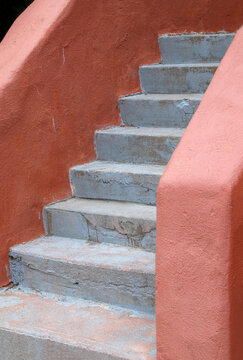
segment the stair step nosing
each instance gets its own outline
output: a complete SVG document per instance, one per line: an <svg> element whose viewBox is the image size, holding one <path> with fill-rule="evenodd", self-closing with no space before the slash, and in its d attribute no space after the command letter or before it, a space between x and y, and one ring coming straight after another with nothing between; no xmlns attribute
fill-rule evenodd
<svg viewBox="0 0 243 360"><path fill-rule="evenodd" d="M150 211L154 211L154 216L156 216L155 211L156 213L156 206L152 205L134 203L130 202L111 200L82 199L82 198L71 198L64 200L53 203L46 206L43 208L47 211L55 210L68 212L79 213L101 216L109 216L114 217L129 218L132 216L133 219L140 220L153 220L151 216L147 218L140 215L139 210ZM111 203L117 204L119 206L123 206L119 214L119 207L116 214L114 212L114 208ZM92 207L85 206L83 202L88 202L93 203ZM74 199L76 203L76 206L70 204ZM101 206L102 210L97 210L97 205ZM127 209L128 205L134 205L134 207ZM104 204L106 207L104 210Z"/></svg>
<svg viewBox="0 0 243 360"><path fill-rule="evenodd" d="M74 172L94 172L102 174L103 173L110 173L115 172L113 173L140 175L151 176L159 176L161 177L166 167L165 165L150 164L146 163L142 164L119 162L97 160L93 162L75 166L70 169L71 173ZM143 169L147 170L147 172L142 172Z"/></svg>
<svg viewBox="0 0 243 360"><path fill-rule="evenodd" d="M10 256L13 257L34 258L78 266L83 266L89 268L94 268L103 269L109 271L113 271L142 274L147 274L154 275L155 273L154 264L155 254L142 249L104 243L94 243L84 240L60 237L56 236L51 236L47 237L43 237L36 239L31 242L14 246L10 250ZM44 254L39 251L35 252L40 249L42 242L46 242L48 246L53 246L62 245L61 242L67 242L69 246L66 247L70 249L70 246L75 243L78 245L75 250L79 249L81 255L81 250L92 251L92 247L96 247L98 250L92 258L92 261L87 259L74 259L63 255L66 254L65 247L62 252L62 256L58 256L57 251L53 250L53 254L56 254L56 257L49 252ZM103 261L105 261L104 254L104 250L110 256L115 256L114 253L119 254L121 261L121 253L123 250L122 256L127 262L129 253L132 261L133 255L137 255L140 258L147 258L147 265L143 264L138 265L138 263L134 258L135 262L131 261L130 267L126 262L121 265L118 260L116 263L108 262L113 259L111 257L104 265ZM102 262L97 262L97 255L102 255ZM31 246L35 251L30 248Z"/></svg>
<svg viewBox="0 0 243 360"><path fill-rule="evenodd" d="M159 39L162 38L169 38L176 39L174 38L180 39L183 37L192 38L196 38L196 37L204 39L208 37L220 38L227 37L232 37L237 33L233 32L234 33L227 32L205 33L201 32L203 33L185 33L177 34L171 33L160 35L159 34Z"/></svg>
<svg viewBox="0 0 243 360"><path fill-rule="evenodd" d="M206 63L188 63L170 64L162 64L160 63L148 65L144 65L140 66L140 69L156 69L160 68L163 69L178 68L176 69L185 68L215 68L219 66L220 62L214 62L210 63L204 62Z"/></svg>
<svg viewBox="0 0 243 360"><path fill-rule="evenodd" d="M96 132L96 136L103 135L129 136L143 137L145 136L150 137L161 138L159 137L174 138L180 138L183 134L186 129L184 128L175 128L147 127L137 127L127 126L123 127L115 126L117 127L112 127L107 129L101 130L97 130Z"/></svg>
<svg viewBox="0 0 243 360"><path fill-rule="evenodd" d="M12 257L17 256L22 256L23 259L27 259L33 258L31 259L37 258L43 260L64 264L69 264L75 266L82 266L86 268L103 269L107 271L115 271L123 273L125 272L129 273L142 274L149 274L154 275L156 271L148 271L146 268L146 271L142 270L137 270L122 268L123 267L103 266L101 265L88 262L87 263L83 262L67 261L64 260L59 258L49 257L42 255L32 253L26 254L25 251L11 251L10 254Z"/></svg>
<svg viewBox="0 0 243 360"><path fill-rule="evenodd" d="M174 102L186 100L195 101L201 101L204 94L199 93L197 94L191 93L193 94L166 94L152 93L146 94L140 93L142 94L130 95L124 96L119 99L119 101L122 105L123 102L142 101L151 101L158 102L156 101L162 102L160 101L169 102Z"/></svg>

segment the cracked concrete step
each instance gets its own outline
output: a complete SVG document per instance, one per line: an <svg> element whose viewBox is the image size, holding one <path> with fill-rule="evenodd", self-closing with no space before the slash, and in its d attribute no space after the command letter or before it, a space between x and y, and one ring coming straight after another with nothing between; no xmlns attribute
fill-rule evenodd
<svg viewBox="0 0 243 360"><path fill-rule="evenodd" d="M130 311L116 307L85 301L75 301L69 298L48 297L31 293L25 293L18 290L9 290L0 294L0 334L1 360L45 360L50 359L69 360L156 360L155 318L142 313Z"/></svg>
<svg viewBox="0 0 243 360"><path fill-rule="evenodd" d="M47 206L44 210L44 222L47 235L51 235L74 238L102 243L110 243L125 246L139 247L149 251L155 251L156 235L156 207L147 205L123 202L116 201L98 200L72 198L66 200L54 203Z"/></svg>
<svg viewBox="0 0 243 360"><path fill-rule="evenodd" d="M77 297L89 300L107 303L140 311L153 313L155 302L155 254L138 248L126 247L116 245L83 241L79 239L75 239L51 236L53 237L43 237L30 242L13 247L10 252L10 262L12 278L14 283L20 283L22 287L63 295Z"/></svg>
<svg viewBox="0 0 243 360"><path fill-rule="evenodd" d="M165 169L165 166L157 165L120 163L101 161L97 161L73 167L70 171L70 179L73 195L76 197L125 201L132 202L155 205L156 201L156 192L159 181Z"/></svg>
<svg viewBox="0 0 243 360"><path fill-rule="evenodd" d="M221 33L215 34L191 34L169 35L164 35L159 37L159 44L163 63L166 64L190 63L211 62L219 62L223 57L233 39L236 34L225 33Z"/></svg>
<svg viewBox="0 0 243 360"><path fill-rule="evenodd" d="M123 124L131 126L171 127L178 127L185 128L195 112L202 98L203 94L138 94L140 95L127 96L120 99L119 104L120 112Z"/></svg>
<svg viewBox="0 0 243 360"><path fill-rule="evenodd" d="M202 63L198 64L186 64L168 65L156 64L139 67L141 87L144 93L164 93L168 94L179 93L204 93L212 79L215 72L219 64L220 63L209 63L205 64Z"/></svg>
<svg viewBox="0 0 243 360"><path fill-rule="evenodd" d="M171 128L167 128L143 127L139 128L131 127L115 127L105 130L97 131L95 136L97 159L101 160L122 162L158 164L163 165L167 164L171 156L178 144L185 129Z"/></svg>

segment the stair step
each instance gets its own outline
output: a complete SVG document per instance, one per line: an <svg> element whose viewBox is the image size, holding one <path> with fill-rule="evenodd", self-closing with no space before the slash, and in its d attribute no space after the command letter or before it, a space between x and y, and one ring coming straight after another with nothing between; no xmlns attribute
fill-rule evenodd
<svg viewBox="0 0 243 360"><path fill-rule="evenodd" d="M201 63L202 64L187 64L167 65L157 64L144 66L140 67L140 75L141 87L144 93L165 93L169 94L176 93L204 93L206 90L219 64L217 63L209 63L205 64Z"/></svg>
<svg viewBox="0 0 243 360"><path fill-rule="evenodd" d="M100 160L123 162L140 163L151 163L164 165L167 164L171 156L179 142L184 131L184 129L172 128L159 128L151 127L153 128L143 127L139 128L131 127L115 127L105 130L97 131L95 136L97 157Z"/></svg>
<svg viewBox="0 0 243 360"><path fill-rule="evenodd" d="M105 242L125 246L139 247L151 251L155 251L156 235L156 207L147 205L123 202L116 201L98 200L72 198L67 200L57 202L47 206L44 210L45 227L47 235L51 235L74 238L102 243Z"/></svg>
<svg viewBox="0 0 243 360"><path fill-rule="evenodd" d="M120 99L119 104L120 111L123 124L130 126L135 126L168 127L178 127L185 128L195 112L202 98L203 94L138 94L140 95L127 96Z"/></svg>
<svg viewBox="0 0 243 360"><path fill-rule="evenodd" d="M155 284L155 254L147 251L136 248L119 246L110 244L90 242L78 239L73 239L53 236L51 237L43 237L30 242L13 247L10 252L11 272L14 283L21 283L22 287L58 294L69 296L78 297L88 300L102 302L146 312L154 312Z"/></svg>
<svg viewBox="0 0 243 360"><path fill-rule="evenodd" d="M145 164L138 164L120 163L101 161L96 161L94 162L73 167L70 171L70 179L73 195L72 196L93 199L101 199L125 201L132 202L155 205L156 201L156 192L159 181L164 171L165 166Z"/></svg>
<svg viewBox="0 0 243 360"><path fill-rule="evenodd" d="M225 33L217 34L191 34L169 35L164 35L159 37L159 44L163 63L168 64L188 63L217 62L221 61L230 44L234 38L235 34Z"/></svg>
<svg viewBox="0 0 243 360"><path fill-rule="evenodd" d="M55 297L46 297L35 294L21 292L21 290L9 291L0 294L0 326L1 360L31 360L35 359L42 360L52 359L65 360L69 359L76 360L156 360L155 318L143 314L89 301L73 301L67 298L59 299Z"/></svg>

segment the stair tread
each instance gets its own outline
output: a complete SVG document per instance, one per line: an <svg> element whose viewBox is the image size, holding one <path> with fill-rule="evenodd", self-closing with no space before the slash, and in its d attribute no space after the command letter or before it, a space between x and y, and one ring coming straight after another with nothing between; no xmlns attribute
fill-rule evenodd
<svg viewBox="0 0 243 360"><path fill-rule="evenodd" d="M100 243L110 243L125 246L137 247L151 251L155 251L156 235L156 207L152 205L145 205L141 203L128 202L115 200L103 200L80 198L71 198L66 200L60 201L46 206L43 212L46 235L53 235L63 237L69 237L77 239L92 241ZM147 188L149 192L149 184Z"/></svg>
<svg viewBox="0 0 243 360"><path fill-rule="evenodd" d="M180 141L185 130L184 128L138 127L133 127L130 126L126 127L113 127L103 130L96 131L95 139L97 159L108 161L138 163L143 163L166 165L175 149Z"/></svg>
<svg viewBox="0 0 243 360"><path fill-rule="evenodd" d="M181 137L186 129L176 128L172 128L150 127L130 127L126 126L128 127L113 127L106 129L97 131L96 134L109 134L129 136L145 136L164 137Z"/></svg>
<svg viewBox="0 0 243 360"><path fill-rule="evenodd" d="M219 62L223 57L229 46L232 41L235 34L226 33L216 34L212 34L193 33L191 34L180 34L176 35L170 34L159 36L159 43L160 51L162 58L162 62L167 64L194 63L208 63Z"/></svg>
<svg viewBox="0 0 243 360"><path fill-rule="evenodd" d="M161 165L151 164L146 164L121 163L105 161L100 161L98 160L93 162L85 164L75 166L70 170L77 171L86 171L107 172L126 173L137 174L141 174L156 175L161 176L165 170L165 166Z"/></svg>
<svg viewBox="0 0 243 360"><path fill-rule="evenodd" d="M219 38L228 37L232 38L235 34L236 33L227 33L221 32L223 33L184 33L176 35L177 34L167 34L161 35L160 34L159 39L164 38L179 38L177 39L186 38L202 38L202 39L206 37L207 38Z"/></svg>
<svg viewBox="0 0 243 360"><path fill-rule="evenodd" d="M194 93L190 94L164 94L144 94L139 94L125 96L120 98L120 101L127 101L148 100L163 101L192 100L201 100L203 96L203 94L198 94Z"/></svg>
<svg viewBox="0 0 243 360"><path fill-rule="evenodd" d="M108 269L113 269L126 272L134 272L154 274L155 272L155 254L141 249L104 243L96 243L78 239L59 237L55 236L45 237L44 236L33 241L12 247L10 254L16 256L15 255L36 257L67 263L85 266L98 267Z"/></svg>
<svg viewBox="0 0 243 360"><path fill-rule="evenodd" d="M161 177L166 169L164 165L141 164L107 161L100 161L98 160L93 162L76 166L70 169L70 179L73 196L78 196L79 198L98 199L130 202L155 205L156 201L156 190Z"/></svg>
<svg viewBox="0 0 243 360"><path fill-rule="evenodd" d="M90 355L90 359L129 359L151 360L156 358L155 321L153 316L112 306L105 304L82 300L75 300L70 298L38 295L34 293L26 293L19 290L8 290L0 294L0 330L3 341L1 350L2 354L8 353L8 345L16 344L16 358L19 358L19 344L23 338L34 339L35 342L42 341L42 354L49 358L55 353L56 358L66 359L71 358L80 359L83 353L85 358ZM22 356L35 353L30 346L22 345ZM15 351L13 346L11 354ZM17 336L17 341L13 334Z"/></svg>
<svg viewBox="0 0 243 360"><path fill-rule="evenodd" d="M218 62L212 62L207 63L188 63L170 64L162 64L160 63L148 65L143 65L139 67L143 69L147 68L151 69L152 68L159 68L163 69L176 68L192 68L190 67L197 68L205 68L218 67L220 63Z"/></svg>
<svg viewBox="0 0 243 360"><path fill-rule="evenodd" d="M72 198L50 204L46 207L47 211L49 209L65 210L73 212L80 212L88 214L93 214L113 216L117 216L121 217L143 219L149 220L156 221L156 206L142 204L129 202L106 200L87 199L75 198Z"/></svg>

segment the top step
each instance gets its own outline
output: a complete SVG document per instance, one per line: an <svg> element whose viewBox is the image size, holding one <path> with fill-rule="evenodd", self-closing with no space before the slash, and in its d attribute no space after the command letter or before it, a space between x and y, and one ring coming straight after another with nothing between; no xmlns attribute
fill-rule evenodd
<svg viewBox="0 0 243 360"><path fill-rule="evenodd" d="M212 34L189 34L171 35L167 34L159 37L159 45L163 64L172 64L195 63L206 63L219 62L223 57L236 34L224 33Z"/></svg>

